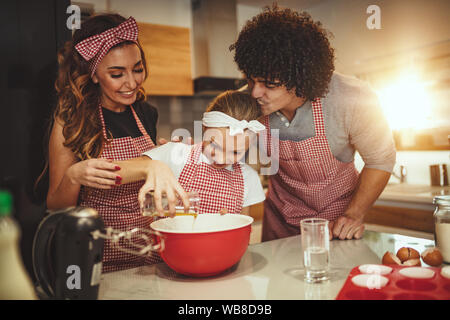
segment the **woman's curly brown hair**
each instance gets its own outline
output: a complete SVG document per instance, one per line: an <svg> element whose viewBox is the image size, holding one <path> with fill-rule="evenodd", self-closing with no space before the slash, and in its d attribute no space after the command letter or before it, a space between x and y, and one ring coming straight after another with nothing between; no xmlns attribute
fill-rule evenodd
<svg viewBox="0 0 450 320"><path fill-rule="evenodd" d="M234 59L241 71L248 77L262 78L268 81L279 80L288 90L295 88L296 95L311 100L324 96L328 91L328 85L334 70L334 50L330 45L328 37L333 35L323 28L321 22L314 22L309 14L305 12L300 13L289 9L281 9L275 4L271 7L265 7L263 12L248 21L240 33L236 42L230 46L230 51L235 50Z"/></svg>
<svg viewBox="0 0 450 320"><path fill-rule="evenodd" d="M99 85L94 83L91 79L89 65L75 49L76 44L87 38L118 26L126 20L123 16L116 14L102 14L91 17L82 24L80 29L75 31L71 40L66 42L63 47L59 49L57 55L59 67L55 87L57 94L57 102L45 137L46 143L46 162L45 167L36 181L35 188L46 173L49 165L48 158L48 143L54 123L58 121L63 126L64 146L70 149L73 153L75 158L79 161L99 157L106 142L103 133L98 108L100 101L101 93ZM148 73L146 61L143 49L138 40L137 45L140 51L146 79ZM142 86L138 92L136 101L141 101L145 99L145 91ZM113 46L110 50L127 45L136 45L130 41L125 41Z"/></svg>

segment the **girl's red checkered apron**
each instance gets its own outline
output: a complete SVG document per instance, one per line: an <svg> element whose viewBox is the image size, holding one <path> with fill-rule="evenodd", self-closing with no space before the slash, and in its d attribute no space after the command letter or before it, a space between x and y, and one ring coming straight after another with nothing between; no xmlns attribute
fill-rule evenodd
<svg viewBox="0 0 450 320"><path fill-rule="evenodd" d="M232 165L232 171L227 169L217 169L206 163L200 161L202 150L202 144L200 143L193 146L187 162L182 171L178 180L186 192L193 191L197 191L201 199L199 213L219 213L222 208L227 208L229 213L241 213L243 203L244 185L242 172L239 162Z"/></svg>
<svg viewBox="0 0 450 320"><path fill-rule="evenodd" d="M317 99L312 102L313 119L315 131L315 136L302 141L279 140L279 170L277 174L270 176L268 195L264 204L263 234L261 240L266 241L295 235L300 233L299 223L302 219L314 217L334 220L343 214L351 199L357 184L359 174L352 162L346 163L337 160L332 153L325 134L325 127L321 100ZM269 117L265 116L264 123L267 130L267 148L269 155L273 147L271 141Z"/></svg>
<svg viewBox="0 0 450 320"><path fill-rule="evenodd" d="M149 226L152 221L152 217L145 217L141 214L138 199L138 193L144 182L141 181L113 187L112 189L105 190L101 189L82 187L80 191L79 205L93 208L97 210L102 218L106 227L111 227L116 230L128 231L134 228L142 228L149 229ZM127 160L141 156L143 152L147 151L154 147L153 142L140 121L132 106L130 106L132 112L142 136L135 138L129 137L125 137L113 139L107 139L106 129L101 106L99 106L99 113L102 125L104 138L108 140L99 158L110 159L116 161ZM112 246L110 240L105 240L103 263L103 272L107 272L136 267L141 265L154 263L162 261L157 253L152 252L150 256L143 257L123 252Z"/></svg>

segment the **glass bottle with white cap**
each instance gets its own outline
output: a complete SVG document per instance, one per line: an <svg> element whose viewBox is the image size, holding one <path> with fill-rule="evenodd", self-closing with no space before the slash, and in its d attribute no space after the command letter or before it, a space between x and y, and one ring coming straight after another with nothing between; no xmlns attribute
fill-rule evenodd
<svg viewBox="0 0 450 320"><path fill-rule="evenodd" d="M445 263L450 264L450 195L443 195L439 196L435 196L433 200L434 204L436 204L436 208L434 212L435 230L435 239L436 245L441 252Z"/></svg>

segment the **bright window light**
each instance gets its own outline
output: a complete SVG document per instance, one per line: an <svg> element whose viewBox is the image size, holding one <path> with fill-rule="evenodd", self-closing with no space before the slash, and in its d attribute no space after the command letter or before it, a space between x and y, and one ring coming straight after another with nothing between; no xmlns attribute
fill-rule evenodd
<svg viewBox="0 0 450 320"><path fill-rule="evenodd" d="M377 91L381 106L387 118L391 128L395 130L409 128L422 129L431 127L430 119L431 113L431 105L430 98L426 89L426 83L422 82L415 73L406 73L400 77L393 83Z"/></svg>

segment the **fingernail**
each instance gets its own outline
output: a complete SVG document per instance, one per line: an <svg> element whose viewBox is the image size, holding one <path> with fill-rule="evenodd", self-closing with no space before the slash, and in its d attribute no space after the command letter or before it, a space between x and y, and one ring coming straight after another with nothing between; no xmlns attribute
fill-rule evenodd
<svg viewBox="0 0 450 320"><path fill-rule="evenodd" d="M121 168L120 167L116 165L115 168L115 170L121 170Z"/></svg>
<svg viewBox="0 0 450 320"><path fill-rule="evenodd" d="M121 182L122 178L120 176L116 176L115 184L116 183L117 184L121 184Z"/></svg>

